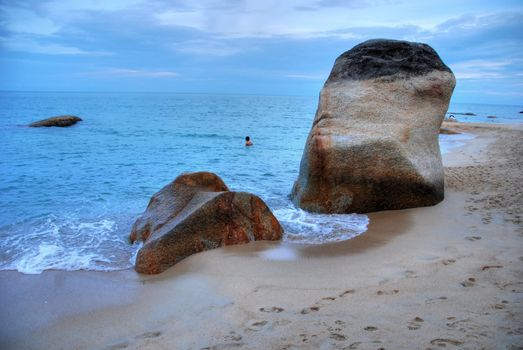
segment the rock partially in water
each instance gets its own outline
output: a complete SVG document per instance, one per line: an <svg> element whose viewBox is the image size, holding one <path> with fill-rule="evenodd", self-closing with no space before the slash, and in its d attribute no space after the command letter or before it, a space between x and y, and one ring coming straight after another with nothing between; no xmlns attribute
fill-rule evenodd
<svg viewBox="0 0 523 350"><path fill-rule="evenodd" d="M359 213L433 205L441 201L444 196L444 174L438 142L438 133L449 104L450 98L455 85L455 77L433 49L426 44L391 40L371 40L358 45L341 55L336 61L331 73L320 94L319 106L307 140L300 167L300 174L294 185L291 196L295 204L305 210L326 213Z"/></svg>
<svg viewBox="0 0 523 350"><path fill-rule="evenodd" d="M255 195L243 192L231 192L217 175L207 172L195 172L181 175L154 195L151 199L146 210L133 226L130 238L133 243L138 240L145 241L137 256L135 270L141 273L156 274L161 272L192 254L226 245L242 244L257 240L280 240L283 233L281 225L264 202Z"/></svg>
<svg viewBox="0 0 523 350"><path fill-rule="evenodd" d="M490 115L486 117L489 119L494 119L498 117L491 115Z"/></svg>
<svg viewBox="0 0 523 350"><path fill-rule="evenodd" d="M69 115L65 115L63 116L57 116L34 122L29 125L31 127L54 127L52 126L61 127L67 127L73 125L82 120L80 117Z"/></svg>

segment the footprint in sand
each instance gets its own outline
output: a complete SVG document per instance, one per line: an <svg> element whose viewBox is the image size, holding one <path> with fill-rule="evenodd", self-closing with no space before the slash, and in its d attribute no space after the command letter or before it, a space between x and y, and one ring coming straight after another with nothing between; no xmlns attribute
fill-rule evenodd
<svg viewBox="0 0 523 350"><path fill-rule="evenodd" d="M483 238L480 236L468 236L464 238L470 241L475 241L480 240Z"/></svg>
<svg viewBox="0 0 523 350"><path fill-rule="evenodd" d="M298 335L300 336L302 342L305 343L309 341L308 335L304 333Z"/></svg>
<svg viewBox="0 0 523 350"><path fill-rule="evenodd" d="M233 331L231 331L228 335L224 337L224 340L229 341L240 342L238 341L242 340L242 336Z"/></svg>
<svg viewBox="0 0 523 350"><path fill-rule="evenodd" d="M238 343L226 343L214 345L202 348L199 350L228 350L234 348L239 348L244 346L246 344L242 342Z"/></svg>
<svg viewBox="0 0 523 350"><path fill-rule="evenodd" d="M247 322L247 330L255 331L259 331L265 328L268 323L268 321L264 320L252 320Z"/></svg>
<svg viewBox="0 0 523 350"><path fill-rule="evenodd" d="M396 289L387 291L379 290L377 291L377 295L393 295L399 293L399 290Z"/></svg>
<svg viewBox="0 0 523 350"><path fill-rule="evenodd" d="M425 302L426 304L430 304L438 302L444 301L448 299L446 296L441 296L443 297L431 298L427 299Z"/></svg>
<svg viewBox="0 0 523 350"><path fill-rule="evenodd" d="M347 349L351 349L349 350L358 349L359 346L363 344L381 344L381 341L373 341L369 342L355 342L350 344L348 348L344 348ZM378 349L382 349L384 348L380 348Z"/></svg>
<svg viewBox="0 0 523 350"><path fill-rule="evenodd" d="M521 328L517 328L510 330L508 333L507 331L507 335L523 335L523 327L519 327Z"/></svg>
<svg viewBox="0 0 523 350"><path fill-rule="evenodd" d="M116 350L128 348L129 344L128 342L122 342L120 343L119 343L112 345L107 348L107 350Z"/></svg>
<svg viewBox="0 0 523 350"><path fill-rule="evenodd" d="M325 306L336 300L336 297L330 296L322 298L318 301L312 306L305 308L301 310L301 314L310 314L308 313L319 311L319 310L321 306ZM344 293L349 293L349 290L345 292L340 295L344 295Z"/></svg>
<svg viewBox="0 0 523 350"><path fill-rule="evenodd" d="M457 261L454 259L445 259L443 260L442 261L443 265L447 265L445 266L453 264Z"/></svg>
<svg viewBox="0 0 523 350"><path fill-rule="evenodd" d="M355 290L353 289L349 289L347 290L346 290L339 294L339 297L346 297L347 295L355 293Z"/></svg>
<svg viewBox="0 0 523 350"><path fill-rule="evenodd" d="M450 328L455 328L453 329L460 327L462 328L464 324L466 324L471 321L470 320L469 318L466 319L456 320L456 317L447 317L447 320L452 321L446 323L446 326Z"/></svg>
<svg viewBox="0 0 523 350"><path fill-rule="evenodd" d="M364 327L364 330L367 331L377 331L378 329L377 327L373 326L368 326Z"/></svg>
<svg viewBox="0 0 523 350"><path fill-rule="evenodd" d="M436 339L431 340L430 343L431 345L435 345L441 347L446 347L448 343L449 344L451 345L458 346L463 345L463 343L464 342L453 339L436 338Z"/></svg>
<svg viewBox="0 0 523 350"><path fill-rule="evenodd" d="M329 338L333 339L337 341L344 341L348 338L342 334L336 333L331 333L329 337Z"/></svg>
<svg viewBox="0 0 523 350"><path fill-rule="evenodd" d="M159 337L162 333L159 331L153 331L151 332L147 332L139 335L134 338L136 339L149 339Z"/></svg>
<svg viewBox="0 0 523 350"><path fill-rule="evenodd" d="M468 278L468 279L460 283L464 287L472 287L474 286L476 281L475 278Z"/></svg>
<svg viewBox="0 0 523 350"><path fill-rule="evenodd" d="M336 297L324 297L319 301L314 304L319 305L325 305L329 304L333 301L336 300Z"/></svg>
<svg viewBox="0 0 523 350"><path fill-rule="evenodd" d="M163 333L159 331L150 331L152 332L148 332L135 336L134 338L135 340L148 339L152 339L158 337ZM125 349L129 347L130 343L126 341L124 342L118 343L113 345L106 349L111 350Z"/></svg>
<svg viewBox="0 0 523 350"><path fill-rule="evenodd" d="M408 278L414 278L419 277L416 274L416 272L411 270L407 270L403 273L405 273L405 277Z"/></svg>
<svg viewBox="0 0 523 350"><path fill-rule="evenodd" d="M419 317L416 317L408 323L408 329L411 330L416 330L420 329L422 324L424 321L423 319Z"/></svg>
<svg viewBox="0 0 523 350"><path fill-rule="evenodd" d="M301 310L301 314L308 314L314 312L319 311L319 306L310 306L312 307L308 307Z"/></svg>
<svg viewBox="0 0 523 350"><path fill-rule="evenodd" d="M269 313L279 313L283 311L284 311L284 309L280 307L272 306L274 307L263 307L259 309L259 311Z"/></svg>

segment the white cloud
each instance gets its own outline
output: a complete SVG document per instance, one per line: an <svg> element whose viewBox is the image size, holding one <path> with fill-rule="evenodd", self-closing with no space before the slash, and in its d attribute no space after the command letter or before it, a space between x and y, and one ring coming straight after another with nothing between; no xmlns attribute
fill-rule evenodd
<svg viewBox="0 0 523 350"><path fill-rule="evenodd" d="M170 10L156 15L156 17L159 21L160 24L164 25L180 27L186 27L195 29L202 30L206 29L206 24L205 13L201 11L193 10L182 11L178 10Z"/></svg>
<svg viewBox="0 0 523 350"><path fill-rule="evenodd" d="M467 80L488 79L501 79L506 77L505 75L498 73L492 73L477 71L454 71L454 73L457 79L462 80Z"/></svg>
<svg viewBox="0 0 523 350"><path fill-rule="evenodd" d="M72 1L52 0L44 5L47 10L56 14L64 14L73 11L88 11L107 12L122 11L138 5L145 2L142 0L76 0Z"/></svg>
<svg viewBox="0 0 523 350"><path fill-rule="evenodd" d="M187 41L181 42L173 44L172 46L176 51L188 54L200 56L215 56L222 57L234 55L248 51L236 46L234 46L221 41L213 40L189 40Z"/></svg>
<svg viewBox="0 0 523 350"><path fill-rule="evenodd" d="M474 60L461 61L453 64L448 64L453 71L457 79L467 80L470 79L501 79L507 77L505 70L515 63L513 60L483 60L478 59Z"/></svg>
<svg viewBox="0 0 523 350"><path fill-rule="evenodd" d="M288 74L284 76L287 78L295 79L310 80L324 80L328 77L328 73L326 74Z"/></svg>
<svg viewBox="0 0 523 350"><path fill-rule="evenodd" d="M27 52L32 53L54 55L90 55L101 56L112 55L112 53L100 51L87 51L71 46L54 43L42 43L30 38L19 36L14 36L7 38L0 37L0 45L9 50L14 51Z"/></svg>
<svg viewBox="0 0 523 350"><path fill-rule="evenodd" d="M358 38L357 34L350 32L348 28L397 27L408 25L431 30L444 21L455 16L445 5L434 7L428 12L425 4L416 2L367 0L347 1L290 0L286 1L277 0L228 2L193 0L189 5L179 6L169 6L155 16L161 25L177 27L181 26L195 29L212 35L229 38L245 38L250 37L261 38L279 36L302 38L336 37L342 39ZM451 0L441 0L445 3Z"/></svg>
<svg viewBox="0 0 523 350"><path fill-rule="evenodd" d="M2 18L0 25L9 31L14 33L33 34L47 36L57 33L61 27L49 18L45 18L38 15L33 12L23 8L2 6L1 5L0 10L2 14Z"/></svg>

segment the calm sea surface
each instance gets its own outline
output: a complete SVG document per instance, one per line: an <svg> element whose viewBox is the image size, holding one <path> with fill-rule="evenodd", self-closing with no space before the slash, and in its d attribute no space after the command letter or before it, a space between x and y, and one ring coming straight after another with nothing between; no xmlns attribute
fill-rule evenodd
<svg viewBox="0 0 523 350"><path fill-rule="evenodd" d="M145 208L152 195L182 172L206 170L218 173L232 190L252 192L262 196L285 227L287 241L312 244L349 239L365 231L368 223L366 215L314 215L294 208L287 197L296 178L303 149L317 105L317 97L137 93L61 93L1 92L0 99L0 270L12 269L27 273L38 273L46 269L79 270L111 270L129 268L137 247L129 244L128 237L132 223ZM496 123L522 122L521 106L468 105L454 104L448 111L459 113L472 112L478 116L455 115L459 120ZM33 121L60 114L74 114L85 120L70 128L29 128L24 126ZM243 146L245 135L250 135L255 145L249 149ZM459 141L445 136L449 146ZM491 114L498 118L487 118Z"/></svg>

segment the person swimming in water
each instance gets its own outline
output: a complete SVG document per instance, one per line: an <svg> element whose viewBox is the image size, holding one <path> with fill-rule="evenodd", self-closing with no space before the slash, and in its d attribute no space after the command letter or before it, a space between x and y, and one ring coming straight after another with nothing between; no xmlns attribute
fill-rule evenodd
<svg viewBox="0 0 523 350"><path fill-rule="evenodd" d="M252 141L251 141L249 136L246 136L245 139L245 146L253 146L253 145Z"/></svg>

